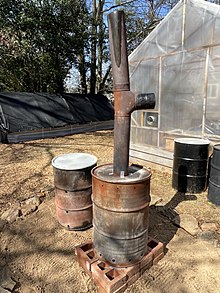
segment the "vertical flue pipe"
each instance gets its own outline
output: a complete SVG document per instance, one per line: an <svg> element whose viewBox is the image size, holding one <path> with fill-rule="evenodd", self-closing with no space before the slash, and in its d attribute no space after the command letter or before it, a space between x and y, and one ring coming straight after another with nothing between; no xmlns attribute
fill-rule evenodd
<svg viewBox="0 0 220 293"><path fill-rule="evenodd" d="M124 12L122 11L115 11L108 15L109 23L109 35L110 45L111 57L113 77L114 87L114 91L130 91L129 74L128 66L127 51L126 28L125 29Z"/></svg>
<svg viewBox="0 0 220 293"><path fill-rule="evenodd" d="M113 171L114 175L122 177L128 175L129 155L130 131L130 126L131 114L134 110L139 109L154 108L155 104L155 98L154 94L146 94L136 95L130 91L129 73L127 51L126 29L125 26L124 12L117 10L108 15L109 29L109 35L111 58L114 89L114 108L115 112L114 121L114 150Z"/></svg>
<svg viewBox="0 0 220 293"><path fill-rule="evenodd" d="M113 169L114 175L119 176L123 176L128 174L129 152L130 123L130 118L128 114L120 112L120 110L117 103L121 96L123 91L130 91L129 74L128 66L127 49L126 31L123 11L115 11L109 15L109 33L110 45L112 68L113 79L114 87L115 114L114 125L114 152Z"/></svg>

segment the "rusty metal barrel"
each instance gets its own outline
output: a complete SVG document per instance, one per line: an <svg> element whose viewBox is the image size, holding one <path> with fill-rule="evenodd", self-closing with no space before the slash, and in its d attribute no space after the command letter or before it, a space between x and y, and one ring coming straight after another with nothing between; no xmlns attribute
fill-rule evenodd
<svg viewBox="0 0 220 293"><path fill-rule="evenodd" d="M83 153L71 153L58 156L53 159L52 162L54 176L55 194L55 202L57 221L63 226L70 230L84 230L92 226L92 202L91 198L92 188L92 181L91 170L97 165L97 158L91 154Z"/></svg>
<svg viewBox="0 0 220 293"><path fill-rule="evenodd" d="M151 173L145 168L134 166L128 168L129 174L126 176L113 176L113 164L98 166L92 170L92 186L93 216L93 242L95 251L99 258L109 262L112 266L123 267L132 265L140 261L147 252L148 229L149 215L150 191L150 181Z"/></svg>

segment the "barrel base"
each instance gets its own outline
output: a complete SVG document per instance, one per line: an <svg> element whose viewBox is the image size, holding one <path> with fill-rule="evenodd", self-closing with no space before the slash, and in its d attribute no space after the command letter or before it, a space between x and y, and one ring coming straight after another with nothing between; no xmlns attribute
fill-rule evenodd
<svg viewBox="0 0 220 293"><path fill-rule="evenodd" d="M89 209L77 211L64 210L56 206L56 213L57 219L60 225L64 227L68 230L82 231L90 228L91 226L92 228L92 207Z"/></svg>
<svg viewBox="0 0 220 293"><path fill-rule="evenodd" d="M126 267L134 265L140 261L142 257L146 254L147 250L147 246L146 245L148 237L148 229L141 237L126 239L115 239L99 233L98 229L94 225L93 235L94 245L96 253L99 255L101 260L107 259L111 265L111 266L116 267Z"/></svg>
<svg viewBox="0 0 220 293"><path fill-rule="evenodd" d="M72 227L69 225L65 225L61 223L58 221L59 225L66 229L66 230L71 231L84 231L89 229L93 226L92 224L86 225L88 226L78 227Z"/></svg>
<svg viewBox="0 0 220 293"><path fill-rule="evenodd" d="M150 237L149 236L147 244L147 252L140 261L136 264L132 266L125 268L113 267L106 261L100 260L95 251L93 246L93 242L89 241L85 243L75 247L75 254L76 258L79 263L83 268L88 275L93 279L100 293L106 293L123 292L131 285L148 269L152 266L156 264L163 258L164 254L164 244Z"/></svg>
<svg viewBox="0 0 220 293"><path fill-rule="evenodd" d="M200 176L202 177L196 176L198 177L188 176L184 175L173 172L172 185L173 188L180 192L187 193L191 193L195 194L197 193L201 193L205 191L207 187L207 177L205 176Z"/></svg>

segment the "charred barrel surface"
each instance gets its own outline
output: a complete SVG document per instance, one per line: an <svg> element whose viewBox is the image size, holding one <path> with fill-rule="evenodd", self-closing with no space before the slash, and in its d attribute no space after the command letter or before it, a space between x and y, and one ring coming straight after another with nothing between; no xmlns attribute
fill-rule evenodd
<svg viewBox="0 0 220 293"><path fill-rule="evenodd" d="M150 172L143 168L129 167L129 175L122 178L113 176L113 165L104 165L93 169L92 174L93 194L92 192L93 208L94 247L99 257L105 259L114 266L129 266L141 260L147 249L149 208L150 196Z"/></svg>
<svg viewBox="0 0 220 293"><path fill-rule="evenodd" d="M56 215L58 220L61 225L71 230L84 230L92 225L92 200L91 202L92 181L91 172L92 168L96 166L97 158L92 155L84 153L73 153L71 154L65 154L54 158L52 162L54 174L55 196Z"/></svg>

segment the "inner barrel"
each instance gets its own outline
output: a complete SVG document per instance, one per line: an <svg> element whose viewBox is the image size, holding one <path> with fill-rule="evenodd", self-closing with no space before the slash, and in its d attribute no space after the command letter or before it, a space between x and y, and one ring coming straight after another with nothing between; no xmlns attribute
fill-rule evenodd
<svg viewBox="0 0 220 293"><path fill-rule="evenodd" d="M93 238L94 248L99 258L109 262L114 266L121 267L132 265L141 260L147 251L149 212L150 194L150 181L151 173L147 170L141 167L134 166L130 166L128 176L120 177L113 175L113 166L109 164L97 167L92 170L92 190L93 212L93 223L94 231Z"/></svg>

